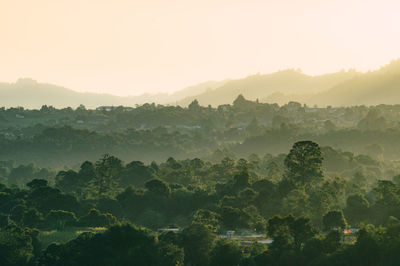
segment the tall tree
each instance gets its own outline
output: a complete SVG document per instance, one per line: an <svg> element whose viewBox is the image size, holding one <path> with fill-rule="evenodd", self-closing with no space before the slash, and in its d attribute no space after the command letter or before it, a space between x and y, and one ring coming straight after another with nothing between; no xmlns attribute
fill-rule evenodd
<svg viewBox="0 0 400 266"><path fill-rule="evenodd" d="M96 162L96 172L97 184L98 192L99 196L103 196L114 189L117 184L118 179L117 178L122 169L122 161L116 157L106 154L100 159L100 160Z"/></svg>
<svg viewBox="0 0 400 266"><path fill-rule="evenodd" d="M311 183L321 179L323 175L322 168L322 163L323 159L319 145L317 143L310 141L300 141L295 143L289 153L285 159L284 163L286 168L286 173L285 177L295 184L299 186L303 186Z"/></svg>

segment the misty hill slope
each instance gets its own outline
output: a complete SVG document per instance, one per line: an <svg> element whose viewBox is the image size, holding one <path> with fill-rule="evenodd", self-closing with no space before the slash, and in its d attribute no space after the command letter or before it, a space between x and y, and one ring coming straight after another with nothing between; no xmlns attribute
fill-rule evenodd
<svg viewBox="0 0 400 266"><path fill-rule="evenodd" d="M137 96L129 96L134 104L156 103L159 104L169 104L174 105L183 99L195 95L214 89L223 85L230 80L225 80L221 81L208 81L204 82L191 86L185 88L172 93L164 93L150 94L148 93Z"/></svg>
<svg viewBox="0 0 400 266"><path fill-rule="evenodd" d="M355 72L341 72L317 76L310 76L294 70L285 70L274 73L262 75L258 74L241 79L232 80L227 82L224 85L213 90L209 90L201 94L189 97L177 103L185 106L195 99L197 99L201 105L206 105L210 104L214 106L231 103L233 102L237 95L241 94L248 99L254 100L258 98L262 100L275 93L292 94L307 94L325 91L345 81L353 78L359 74Z"/></svg>
<svg viewBox="0 0 400 266"><path fill-rule="evenodd" d="M400 59L398 59L376 71L366 73L359 75L336 86L325 92L322 92L309 98L306 102L311 104L339 106L360 105L396 104L400 104Z"/></svg>
<svg viewBox="0 0 400 266"><path fill-rule="evenodd" d="M14 83L0 83L0 107L12 107L21 106L25 108L39 108L43 105L51 105L58 108L71 107L76 107L82 104L89 108L95 108L99 106L110 105L117 106L121 105L126 106L133 106L137 104L149 103L154 102L162 104L169 103L173 103L190 95L197 94L222 85L227 81L210 81L201 83L181 90L171 94L164 93L154 94L145 94L137 96L128 96L124 97L108 94L86 93L79 92L55 85L35 82L37 81L30 79L21 79Z"/></svg>
<svg viewBox="0 0 400 266"><path fill-rule="evenodd" d="M49 84L38 83L34 80L30 79L21 79L14 83L0 83L0 106L11 107L21 106L27 108L39 108L43 105L51 105L58 108L65 107L76 107L82 104L88 107L94 107L104 105L109 105L113 104L118 105L132 105L131 98L127 97L122 97L106 94L84 93L77 92L63 87Z"/></svg>
<svg viewBox="0 0 400 266"><path fill-rule="evenodd" d="M230 79L225 79L227 80L217 81L209 81L203 82L199 84L187 87L187 88L177 91L169 95L169 98L165 100L179 102L186 98L206 92L222 86L226 84L226 83L230 81Z"/></svg>
<svg viewBox="0 0 400 266"><path fill-rule="evenodd" d="M117 96L109 94L84 93L78 92L59 86L49 84L39 83L31 79L21 79L14 83L0 83L0 107L11 107L22 106L26 108L39 108L43 105L51 105L58 108L69 107L76 107L82 104L89 108L93 108L104 105L122 106L133 106L137 104L150 103L187 105L196 98L202 106L210 105L217 106L223 104L231 104L239 94L250 100L260 99L261 102L277 103L282 104L292 100L313 105L325 106L329 105L336 106L396 104L400 103L400 58L376 71L365 73L359 73L354 71L333 73L317 76L310 76L294 70L285 70L270 74L250 76L242 79L204 82L173 93L145 94L137 96Z"/></svg>

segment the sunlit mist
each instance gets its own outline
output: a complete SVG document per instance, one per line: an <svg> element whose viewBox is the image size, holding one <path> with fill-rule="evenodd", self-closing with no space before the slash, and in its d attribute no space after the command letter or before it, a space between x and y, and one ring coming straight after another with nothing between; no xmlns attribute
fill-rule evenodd
<svg viewBox="0 0 400 266"><path fill-rule="evenodd" d="M120 95L134 95L143 93L170 92L204 81L243 77L260 72L268 73L287 68L301 68L304 73L315 75L352 68L362 71L376 69L400 56L400 28L400 1L334 0L330 1L308 0L258 1L254 0L196 1L170 0L131 1L125 0L104 1L94 0L79 1L75 0L2 0L0 4L0 81L13 82L22 77L30 77L42 82L58 84L78 91L105 92Z"/></svg>

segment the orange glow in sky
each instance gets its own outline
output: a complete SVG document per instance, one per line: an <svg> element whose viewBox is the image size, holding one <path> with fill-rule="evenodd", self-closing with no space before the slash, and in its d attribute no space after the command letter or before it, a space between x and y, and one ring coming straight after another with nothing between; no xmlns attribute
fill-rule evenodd
<svg viewBox="0 0 400 266"><path fill-rule="evenodd" d="M242 77L259 72L268 73L287 68L300 68L306 73L313 75L353 68L363 71L377 68L400 56L400 1L396 0L235 0L112 0L1 0L0 5L0 81L13 82L21 77L30 77L42 82L58 84L78 91L106 92L120 95L174 91L203 81Z"/></svg>

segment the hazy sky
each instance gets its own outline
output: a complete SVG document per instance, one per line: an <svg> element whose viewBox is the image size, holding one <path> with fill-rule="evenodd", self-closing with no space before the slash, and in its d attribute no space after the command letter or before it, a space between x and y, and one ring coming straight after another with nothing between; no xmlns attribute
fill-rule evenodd
<svg viewBox="0 0 400 266"><path fill-rule="evenodd" d="M31 77L41 82L53 83L81 91L107 92L120 95L172 91L204 81L241 77L259 72L268 73L289 67L300 68L306 73L317 74L353 68L364 71L377 68L400 56L400 0L266 0L262 1L250 0L91 0L0 0L0 81L12 82L21 77Z"/></svg>

